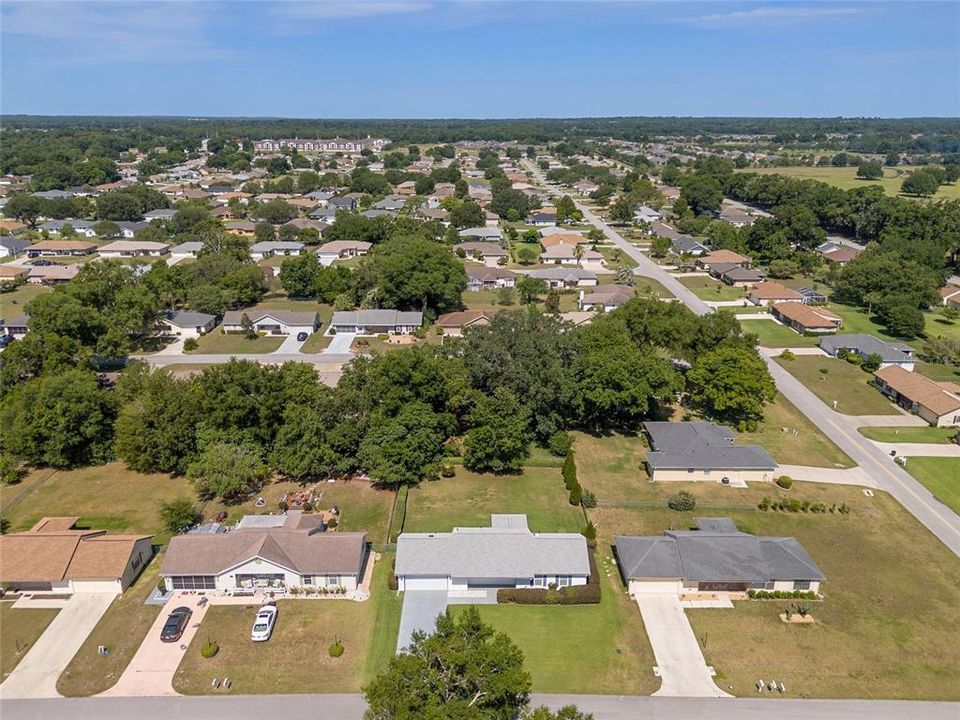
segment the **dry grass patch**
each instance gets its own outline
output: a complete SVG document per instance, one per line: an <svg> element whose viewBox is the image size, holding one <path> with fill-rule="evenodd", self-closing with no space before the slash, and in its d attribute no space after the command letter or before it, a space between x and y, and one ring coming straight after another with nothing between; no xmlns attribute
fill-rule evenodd
<svg viewBox="0 0 960 720"><path fill-rule="evenodd" d="M644 467L644 461L646 449L640 432L630 435L615 433L599 436L576 431L573 435L578 478L584 489L592 491L600 503L611 504L638 501L650 484L648 475Z"/></svg>
<svg viewBox="0 0 960 720"><path fill-rule="evenodd" d="M793 360L775 359L779 364L800 381L829 407L833 407L836 401L836 411L848 415L900 415L899 410L878 390L869 384L873 376L857 365L831 357L797 355Z"/></svg>

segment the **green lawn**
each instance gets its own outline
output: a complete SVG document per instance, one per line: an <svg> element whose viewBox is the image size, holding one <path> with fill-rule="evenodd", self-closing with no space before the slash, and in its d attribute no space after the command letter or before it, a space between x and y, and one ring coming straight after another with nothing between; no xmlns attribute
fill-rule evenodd
<svg viewBox="0 0 960 720"><path fill-rule="evenodd" d="M330 344L333 338L329 335L325 335L321 330L310 335L306 341L301 347L301 352L304 353L314 354L319 353L326 349Z"/></svg>
<svg viewBox="0 0 960 720"><path fill-rule="evenodd" d="M849 468L854 466L853 461L803 415L784 397L778 393L776 400L764 408L765 418L756 432L741 433L735 441L739 444L758 444L765 448L778 463L840 468Z"/></svg>
<svg viewBox="0 0 960 720"><path fill-rule="evenodd" d="M596 249L604 256L606 266L613 271L619 268L633 268L637 266L637 262L618 247L607 245L599 245Z"/></svg>
<svg viewBox="0 0 960 720"><path fill-rule="evenodd" d="M915 366L915 371L927 377L937 381L950 381L960 384L960 366L943 365L919 362Z"/></svg>
<svg viewBox="0 0 960 720"><path fill-rule="evenodd" d="M32 300L40 295L51 291L51 289L42 285L28 284L24 284L9 292L0 293L0 319L5 321L10 320L26 313L26 305Z"/></svg>
<svg viewBox="0 0 960 720"><path fill-rule="evenodd" d="M115 684L142 643L152 624L162 610L162 606L143 604L146 599L157 585L161 558L154 558L137 579L121 596L115 599L59 678L57 685L58 693L69 697L94 695L107 690ZM109 647L110 655L100 656L96 650L101 644Z"/></svg>
<svg viewBox="0 0 960 720"><path fill-rule="evenodd" d="M637 276L634 280L634 285L637 295L644 296L652 296L660 298L672 298L673 294L669 291L660 283L656 280L647 277Z"/></svg>
<svg viewBox="0 0 960 720"><path fill-rule="evenodd" d="M759 346L773 348L802 347L816 347L819 341L818 337L800 335L788 327L770 318L754 319L740 320L741 327L745 333L753 333L759 337Z"/></svg>
<svg viewBox="0 0 960 720"><path fill-rule="evenodd" d="M871 185L880 185L888 196L899 195L902 181L913 167L900 166L896 168L884 167L884 177L877 180L861 180L856 177L857 167L794 167L772 168L751 168L744 171L765 174L779 174L787 177L818 180L842 189L862 188ZM936 199L960 199L960 184L955 184L941 186L934 197Z"/></svg>
<svg viewBox="0 0 960 720"><path fill-rule="evenodd" d="M369 644L363 669L363 684L369 683L384 669L396 652L402 608L402 596L388 588L389 577L392 572L394 555L385 553L375 565L371 591L371 599L365 603L371 605L372 623Z"/></svg>
<svg viewBox="0 0 960 720"><path fill-rule="evenodd" d="M635 501L643 491L644 486L649 485L649 478L643 466L646 449L640 432L632 435L614 434L598 436L576 431L573 435L575 440L574 447L579 480L584 489L592 491L600 503L618 503Z"/></svg>
<svg viewBox="0 0 960 720"><path fill-rule="evenodd" d="M689 527L696 515L730 516L742 530L763 535L796 536L827 577L822 589L826 600L812 606L816 626L785 625L777 616L789 602L738 601L734 610L697 610L687 611L708 663L718 669L717 685L737 695L753 697L755 680L776 678L786 684L790 697L892 698L960 700L960 612L960 560L885 492L868 499L860 488L797 482L788 493L768 484L754 483L744 490L733 490L745 507L722 510L699 507L692 513L679 513L664 509L599 507L589 512L600 529L601 548L616 534L660 535L665 529ZM766 512L757 511L755 503L764 496L847 504L853 509L850 515ZM680 489L691 490L699 499L710 496L696 484L684 483Z"/></svg>
<svg viewBox="0 0 960 720"><path fill-rule="evenodd" d="M187 355L194 354L221 354L244 353L269 353L277 350L285 338L278 336L258 336L251 339L240 333L223 333L218 328L198 339L198 349L186 353Z"/></svg>
<svg viewBox="0 0 960 720"><path fill-rule="evenodd" d="M51 608L14 609L11 602L1 602L0 607L0 681L6 679L44 631L60 610Z"/></svg>
<svg viewBox="0 0 960 720"><path fill-rule="evenodd" d="M920 426L918 427L862 427L857 430L866 438L880 442L893 443L927 443L948 444L957 434L957 428L943 428Z"/></svg>
<svg viewBox="0 0 960 720"><path fill-rule="evenodd" d="M523 651L526 669L532 674L534 692L601 694L650 694L659 688L660 681L652 672L655 661L636 603L624 594L612 554L607 547L598 552L602 591L602 602L595 605L563 606L477 605L483 620L509 636Z"/></svg>
<svg viewBox="0 0 960 720"><path fill-rule="evenodd" d="M900 414L894 405L878 390L869 384L872 374L844 360L828 357L798 355L792 360L776 359L778 363L799 380L828 406L833 408L836 401L836 411L849 415L896 415Z"/></svg>
<svg viewBox="0 0 960 720"><path fill-rule="evenodd" d="M911 457L907 459L906 467L907 471L926 487L942 502L960 515L960 458L952 457Z"/></svg>
<svg viewBox="0 0 960 720"><path fill-rule="evenodd" d="M424 482L409 491L404 528L405 532L447 532L456 526L489 526L491 514L506 513L527 513L531 530L538 531L580 531L585 524L581 511L569 505L567 494L558 467L526 467L521 475L495 475L474 473L455 465L456 477Z"/></svg>
<svg viewBox="0 0 960 720"><path fill-rule="evenodd" d="M696 296L705 301L729 301L742 299L746 296L743 288L728 285L708 276L678 277L679 282L694 292Z"/></svg>

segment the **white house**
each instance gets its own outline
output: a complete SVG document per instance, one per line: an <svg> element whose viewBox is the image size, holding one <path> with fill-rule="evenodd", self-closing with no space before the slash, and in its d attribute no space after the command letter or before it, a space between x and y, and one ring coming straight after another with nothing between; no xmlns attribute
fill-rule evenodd
<svg viewBox="0 0 960 720"><path fill-rule="evenodd" d="M203 243L198 241L188 241L178 244L170 249L170 260L176 262L190 258L196 258L203 247Z"/></svg>
<svg viewBox="0 0 960 720"><path fill-rule="evenodd" d="M103 258L144 257L159 257L167 253L169 249L169 244L160 242L129 240L116 240L100 247L97 252Z"/></svg>
<svg viewBox="0 0 960 720"><path fill-rule="evenodd" d="M615 553L621 574L631 596L653 594L695 592L725 593L751 590L818 592L825 577L801 544L794 537L763 537L740 532L730 518L697 518L697 530L668 530L661 536L618 536L614 538Z"/></svg>
<svg viewBox="0 0 960 720"><path fill-rule="evenodd" d="M211 331L215 327L217 319L215 315L203 313L170 310L158 322L164 334L180 336L187 338L196 338Z"/></svg>
<svg viewBox="0 0 960 720"><path fill-rule="evenodd" d="M501 515L493 514L490 527L456 527L450 533L402 533L397 540L396 569L399 591L444 590L455 593L479 589L508 588L541 588L585 585L590 575L590 564L586 539L579 533L534 533L528 528L526 515Z"/></svg>
<svg viewBox="0 0 960 720"><path fill-rule="evenodd" d="M0 237L0 258L9 257L15 257L26 250L32 244L27 239L14 236L8 236L6 237Z"/></svg>
<svg viewBox="0 0 960 720"><path fill-rule="evenodd" d="M68 594L90 592L119 594L131 584L152 556L151 536L145 535L112 535L103 530L75 529L79 517L43 517L29 531L0 535L0 584L5 590L36 593L51 592L59 594Z"/></svg>
<svg viewBox="0 0 960 720"><path fill-rule="evenodd" d="M593 273L579 268L547 268L532 271L528 273L528 277L544 280L550 288L564 288L593 287L598 284L597 276Z"/></svg>
<svg viewBox="0 0 960 720"><path fill-rule="evenodd" d="M300 242L274 241L264 241L253 244L249 249L251 258L256 261L259 261L276 255L287 256L298 256L303 252L304 244Z"/></svg>
<svg viewBox="0 0 960 720"><path fill-rule="evenodd" d="M408 334L421 327L423 323L423 313L416 311L400 311L388 309L367 309L356 311L338 311L333 314L330 327L332 333L354 333L364 335L374 335L383 333L392 334Z"/></svg>
<svg viewBox="0 0 960 720"><path fill-rule="evenodd" d="M655 482L674 482L709 481L724 484L741 484L749 481L772 482L779 467L776 462L761 446L733 445L734 434L727 428L707 422L685 422L649 421L644 423L651 450L646 453L646 464L651 480Z"/></svg>
<svg viewBox="0 0 960 720"><path fill-rule="evenodd" d="M466 266L467 277L467 291L478 291L486 289L498 289L504 287L515 287L517 274L512 271L498 267L480 267L470 265Z"/></svg>
<svg viewBox="0 0 960 720"><path fill-rule="evenodd" d="M312 333L316 331L320 324L319 316L316 312L302 311L272 310L244 310L228 311L224 316L221 328L224 333L237 332L243 332L243 315L247 316L251 322L256 332L272 335L295 335L301 332Z"/></svg>
<svg viewBox="0 0 960 720"><path fill-rule="evenodd" d="M661 221L663 217L661 213L654 209L644 205L639 207L634 213L634 219L641 222L652 223Z"/></svg>
<svg viewBox="0 0 960 720"><path fill-rule="evenodd" d="M465 241L479 241L489 243L499 243L502 238L502 230L498 227L488 227L479 227L469 228L459 231L458 236Z"/></svg>
<svg viewBox="0 0 960 720"><path fill-rule="evenodd" d="M323 244L316 251L320 264L326 267L332 265L335 260L360 256L367 254L372 246L371 243L362 241L332 241Z"/></svg>
<svg viewBox="0 0 960 720"><path fill-rule="evenodd" d="M275 592L307 588L354 591L362 578L367 556L366 532L327 532L322 514L304 514L300 511L290 511L282 515L245 516L234 528L226 532L190 533L172 537L159 572L169 590L215 590L224 592L251 591L262 588Z"/></svg>
<svg viewBox="0 0 960 720"><path fill-rule="evenodd" d="M39 230L45 230L50 233L60 234L64 227L68 225L74 229L76 235L90 238L96 236L96 231L94 230L95 222L73 218L67 219L58 219L46 221L39 226Z"/></svg>

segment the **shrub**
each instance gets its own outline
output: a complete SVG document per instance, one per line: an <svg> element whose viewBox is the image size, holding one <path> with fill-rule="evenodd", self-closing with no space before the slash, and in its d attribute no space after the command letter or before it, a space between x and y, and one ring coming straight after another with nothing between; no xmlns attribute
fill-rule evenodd
<svg viewBox="0 0 960 720"><path fill-rule="evenodd" d="M304 501L302 508L304 512L311 512L314 510L314 506L312 502L308 501L306 501L305 503Z"/></svg>
<svg viewBox="0 0 960 720"><path fill-rule="evenodd" d="M550 436L547 445L549 451L554 455L558 457L567 456L571 451L573 442L571 437L566 431L558 431Z"/></svg>
<svg viewBox="0 0 960 720"><path fill-rule="evenodd" d="M590 566L590 575L586 585L544 590L540 588L502 588L497 591L497 601L501 604L518 604L533 605L552 604L567 605L598 604L601 600L600 578L594 555L591 551L588 555Z"/></svg>
<svg viewBox="0 0 960 720"><path fill-rule="evenodd" d="M579 506L582 501L582 492L581 487L577 486L570 491L569 498L569 504L575 506Z"/></svg>
<svg viewBox="0 0 960 720"><path fill-rule="evenodd" d="M758 509L762 511L766 511L771 507L771 502L769 498L765 496L758 504Z"/></svg>
<svg viewBox="0 0 960 720"><path fill-rule="evenodd" d="M595 526L592 522L588 522L587 526L580 533L589 541L595 541L597 536L597 531Z"/></svg>
<svg viewBox="0 0 960 720"><path fill-rule="evenodd" d="M588 490L582 490L581 503L582 507L589 509L597 507L597 501L596 497L594 493Z"/></svg>
<svg viewBox="0 0 960 720"><path fill-rule="evenodd" d="M442 477L447 478L455 477L455 470L453 466L449 464L443 464L440 469L440 473Z"/></svg>
<svg viewBox="0 0 960 720"><path fill-rule="evenodd" d="M194 338L188 338L183 342L183 347L184 351L192 351L198 349L199 345L198 341Z"/></svg>
<svg viewBox="0 0 960 720"><path fill-rule="evenodd" d="M338 526L338 518L335 516L331 516L327 522L327 527L332 530Z"/></svg>
<svg viewBox="0 0 960 720"><path fill-rule="evenodd" d="M850 353L846 356L845 360L849 363L853 365L859 365L863 362L861 356L857 353Z"/></svg>
<svg viewBox="0 0 960 720"><path fill-rule="evenodd" d="M796 356L790 349L786 349L781 352L780 357L781 360L789 361L795 360Z"/></svg>
<svg viewBox="0 0 960 720"><path fill-rule="evenodd" d="M338 641L331 644L328 650L330 657L336 658L340 657L344 654L345 650L344 645Z"/></svg>
<svg viewBox="0 0 960 720"><path fill-rule="evenodd" d="M793 484L793 480L789 476L783 475L777 478L776 483L781 488L789 490Z"/></svg>
<svg viewBox="0 0 960 720"><path fill-rule="evenodd" d="M219 646L217 642L213 641L208 641L201 646L200 652L202 657L208 659L212 658L218 654L219 650Z"/></svg>
<svg viewBox="0 0 960 720"><path fill-rule="evenodd" d="M160 578L157 582L156 587L159 592L163 593L167 593L166 582L164 578Z"/></svg>
<svg viewBox="0 0 960 720"><path fill-rule="evenodd" d="M669 508L676 511L691 511L695 509L696 505L696 498L690 493L686 491L679 491L670 498L667 503Z"/></svg>
<svg viewBox="0 0 960 720"><path fill-rule="evenodd" d="M773 591L750 589L746 592L750 599L769 600L797 599L812 600L816 600L817 596L816 592L799 590L788 591L780 590ZM808 613L810 606L806 606Z"/></svg>
<svg viewBox="0 0 960 720"><path fill-rule="evenodd" d="M571 490L578 485L577 472L573 453L572 450L567 452L561 471L565 486L569 490Z"/></svg>
<svg viewBox="0 0 960 720"><path fill-rule="evenodd" d="M838 508L838 512L842 514L848 514L851 512L851 508L846 503L842 503Z"/></svg>

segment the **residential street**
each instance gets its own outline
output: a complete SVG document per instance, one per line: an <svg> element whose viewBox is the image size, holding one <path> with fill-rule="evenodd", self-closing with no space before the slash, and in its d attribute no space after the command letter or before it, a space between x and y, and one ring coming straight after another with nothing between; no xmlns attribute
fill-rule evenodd
<svg viewBox="0 0 960 720"><path fill-rule="evenodd" d="M938 500L912 476L893 462L890 456L856 431L856 426L844 417L830 409L799 381L769 357L761 353L780 392L860 466L876 483L877 487L890 493L912 514L956 554L960 556L960 518ZM585 218L601 229L610 240L638 262L637 274L655 279L694 312L702 316L712 309L678 281L659 267L574 197L574 204L583 212ZM524 165L533 172L538 183L547 188L543 174L527 160ZM555 190L551 190L552 195L558 194Z"/></svg>
<svg viewBox="0 0 960 720"><path fill-rule="evenodd" d="M556 708L573 703L583 711L594 713L596 720L635 720L642 718L661 720L698 720L708 717L712 720L807 720L811 718L829 720L956 720L960 712L960 704L870 700L825 700L730 698L675 698L651 696L617 696L533 695L531 704ZM5 720L45 720L56 717L94 718L98 720L161 720L165 718L184 720L259 720L277 715L278 709L284 716L344 720L361 720L365 706L362 696L341 694L305 695L205 696L154 698L87 698L20 701L0 701L0 715Z"/></svg>
<svg viewBox="0 0 960 720"><path fill-rule="evenodd" d="M276 353L207 354L190 354L168 355L155 354L131 356L132 359L144 360L153 367L164 367L172 365L217 364L227 363L233 358L252 361L264 364L281 364L287 362L296 362L320 365L341 365L349 362L354 356L350 354L314 353Z"/></svg>

